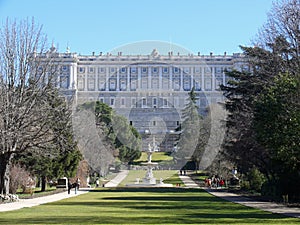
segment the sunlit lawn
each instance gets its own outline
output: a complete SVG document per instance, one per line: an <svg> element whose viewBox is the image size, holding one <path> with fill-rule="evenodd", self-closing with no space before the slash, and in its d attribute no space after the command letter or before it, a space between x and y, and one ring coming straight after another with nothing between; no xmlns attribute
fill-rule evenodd
<svg viewBox="0 0 300 225"><path fill-rule="evenodd" d="M173 157L171 156L166 152L153 152L152 155L152 162L154 162L169 161L173 160ZM135 160L136 163L147 162L148 158L146 157L148 157L146 152L142 152L142 153L141 157L137 160Z"/></svg>
<svg viewBox="0 0 300 225"><path fill-rule="evenodd" d="M20 210L0 213L0 223L3 224L204 224L295 224L300 222L300 219L285 217L280 215L268 213L255 209L249 208L236 204L224 201L218 198L212 196L200 189L170 188L122 188L110 189L100 188L85 194L60 201L29 208L25 208Z"/></svg>
<svg viewBox="0 0 300 225"><path fill-rule="evenodd" d="M175 185L177 183L182 183L177 174L178 172L174 170L153 170L153 175L157 180L157 182L159 182L161 177L163 179L165 183L171 183ZM146 174L146 170L130 170L128 175L127 176L119 185L120 186L126 186L126 184L131 184L135 183L137 178L140 178L140 182L144 178Z"/></svg>

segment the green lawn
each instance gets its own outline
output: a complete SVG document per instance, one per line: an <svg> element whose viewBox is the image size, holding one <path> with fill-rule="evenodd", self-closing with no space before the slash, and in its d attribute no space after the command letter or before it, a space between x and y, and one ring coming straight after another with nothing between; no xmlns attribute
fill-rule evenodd
<svg viewBox="0 0 300 225"><path fill-rule="evenodd" d="M152 155L152 162L157 162L168 161L172 161L173 159L173 157L168 154L170 153L166 152L153 152ZM148 157L146 152L142 152L142 153L141 157L137 160L135 160L135 163L147 162L148 161L147 158Z"/></svg>
<svg viewBox="0 0 300 225"><path fill-rule="evenodd" d="M157 184L160 180L160 178L163 178L165 184L166 183L171 183L175 185L177 184L175 183L182 183L180 179L178 178L177 171L173 170L153 170L153 175L157 180ZM121 186L126 186L126 184L132 184L136 182L136 178L140 178L140 182L145 177L146 171L147 170L130 170L128 176L118 185Z"/></svg>
<svg viewBox="0 0 300 225"><path fill-rule="evenodd" d="M0 224L293 224L300 223L300 219L285 217L280 215L268 213L255 209L245 207L238 204L227 202L212 196L200 189L170 188L120 188L110 189L100 188L85 194L60 201L29 208L25 208L20 210L0 213Z"/></svg>

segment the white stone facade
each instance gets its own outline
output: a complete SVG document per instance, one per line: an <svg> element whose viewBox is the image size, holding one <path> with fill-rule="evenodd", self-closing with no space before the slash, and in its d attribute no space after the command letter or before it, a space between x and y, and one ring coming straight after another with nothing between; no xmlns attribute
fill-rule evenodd
<svg viewBox="0 0 300 225"><path fill-rule="evenodd" d="M168 100L161 107L167 107L170 103L173 105L180 104L179 100L172 97L182 92L189 92L193 86L197 92L201 92L210 97L213 102L222 101L217 97L213 96L220 93L219 84L226 84L227 80L224 71L229 70L234 68L239 70L243 68L244 64L244 58L242 54L224 55L212 55L207 56L199 55L174 55L170 53L167 55L160 55L155 49L152 54L146 55L125 55L123 56L121 52L117 55L97 55L83 56L72 53L62 53L58 54L63 64L61 71L59 84L61 89L76 90L77 101L96 100L104 101L113 107L132 107L136 96L148 96L153 94ZM147 102L144 106L150 106L155 107L159 103L154 98L152 103ZM113 93L117 94L119 99L113 99ZM198 105L201 106L200 100ZM110 99L107 98L109 94Z"/></svg>
<svg viewBox="0 0 300 225"><path fill-rule="evenodd" d="M150 131L152 134L162 132L164 129L166 135L172 133L181 122L181 111L184 107L188 96L188 92L194 87L198 97L197 104L202 111L211 103L223 102L224 101L219 85L228 83L224 71L234 69L240 70L245 69L245 62L244 55L239 53L231 55L223 54L225 55L195 55L191 54L187 55L174 54L170 52L166 55L161 55L154 49L150 55L123 55L121 51L116 55L107 54L103 55L102 53L83 56L72 53L57 53L57 58L61 65L58 86L67 93L75 93L76 101L79 103L87 101L99 101L104 102L113 108L119 113L127 117L131 124L136 127L142 135ZM172 147L172 143L165 146L166 151ZM159 143L165 143L162 139Z"/></svg>

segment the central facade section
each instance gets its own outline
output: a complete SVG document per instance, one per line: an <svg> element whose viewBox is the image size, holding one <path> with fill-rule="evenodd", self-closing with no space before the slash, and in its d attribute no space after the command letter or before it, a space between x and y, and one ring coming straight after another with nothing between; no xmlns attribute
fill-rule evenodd
<svg viewBox="0 0 300 225"><path fill-rule="evenodd" d="M220 84L227 84L227 78L224 71L233 69L242 70L244 65L244 57L240 54L226 55L228 54L214 56L213 54L206 56L200 54L196 55L190 54L186 55L174 54L170 52L166 55L160 55L158 51L154 49L150 55L124 55L120 51L116 56L108 53L104 56L101 52L99 55L93 54L89 56L84 56L73 53L59 53L58 56L63 63L61 70L59 85L61 89L66 90L66 93L73 93L78 104L88 101L99 101L107 104L111 107L118 113L126 117L131 125L135 127L143 137L144 149L145 151L149 143L154 136L161 151L171 151L174 146L174 140L176 140L176 130L180 125L182 121L182 110L185 106L188 98L188 94L193 87L198 99L196 104L199 108L199 114L204 113L209 105L219 102L223 102L223 97L220 91ZM147 142L147 138L151 139Z"/></svg>

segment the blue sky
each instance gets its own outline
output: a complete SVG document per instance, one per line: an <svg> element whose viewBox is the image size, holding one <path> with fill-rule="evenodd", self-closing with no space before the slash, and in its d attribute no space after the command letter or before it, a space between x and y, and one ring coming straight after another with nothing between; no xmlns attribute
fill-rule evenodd
<svg viewBox="0 0 300 225"><path fill-rule="evenodd" d="M146 0L46 0L0 0L0 21L2 27L6 18L21 19L33 16L38 24L43 26L43 30L49 41L59 45L59 50L64 52L68 44L71 51L86 55L95 52L108 52L119 46L147 40L154 40L177 44L194 53L208 54L212 52L218 54L240 52L239 45L250 45L261 26L266 22L267 14L272 5L272 0ZM151 47L155 48L155 43Z"/></svg>

